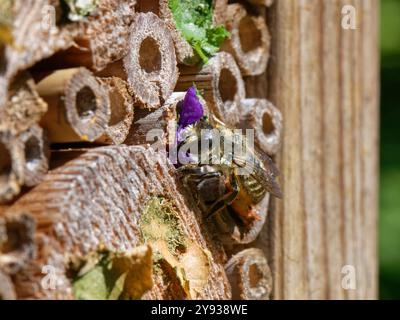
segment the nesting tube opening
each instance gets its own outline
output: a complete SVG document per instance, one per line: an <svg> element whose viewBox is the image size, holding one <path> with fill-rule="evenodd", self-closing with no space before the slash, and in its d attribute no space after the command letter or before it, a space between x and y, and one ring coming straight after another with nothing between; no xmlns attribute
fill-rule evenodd
<svg viewBox="0 0 400 320"><path fill-rule="evenodd" d="M84 68L80 68L73 75L68 82L65 91L65 106L68 121L76 133L82 140L91 142L95 141L103 135L109 122L111 113L109 98L107 91L90 71Z"/></svg>
<svg viewBox="0 0 400 320"><path fill-rule="evenodd" d="M262 250L254 248L250 248L239 252L230 259L226 265L226 271L232 287L232 299L251 300L268 300L272 291L272 275L266 258Z"/></svg>
<svg viewBox="0 0 400 320"><path fill-rule="evenodd" d="M241 45L243 52L247 54L249 52L255 50L261 46L262 46L262 35L255 22L250 16L245 16L240 20L238 28L239 32L239 37Z"/></svg>
<svg viewBox="0 0 400 320"><path fill-rule="evenodd" d="M24 177L24 184L29 187L34 186L38 184L43 180L44 176L47 172L49 167L48 163L49 159L49 151L47 141L44 136L43 129L37 125L35 125L22 134L19 138L22 142L23 147L25 156Z"/></svg>
<svg viewBox="0 0 400 320"><path fill-rule="evenodd" d="M96 97L93 91L90 87L86 86L85 86L77 92L75 102L76 108L80 119L84 120L93 117L97 109L97 106Z"/></svg>
<svg viewBox="0 0 400 320"><path fill-rule="evenodd" d="M235 97L237 93L238 89L237 81L236 79L230 70L226 68L222 69L220 74L218 88L223 103L225 103L229 101L231 102L235 101Z"/></svg>
<svg viewBox="0 0 400 320"><path fill-rule="evenodd" d="M139 59L140 67L148 73L157 72L161 71L161 65L162 59L159 45L156 40L151 37L146 37L143 41L140 46L139 55Z"/></svg>
<svg viewBox="0 0 400 320"><path fill-rule="evenodd" d="M229 54L225 52L221 52L214 57L209 62L209 66L213 75L214 80L212 85L214 100L215 114L229 126L236 127L239 121L239 111L240 101L245 95L245 89L244 82L241 76L241 73L233 57Z"/></svg>
<svg viewBox="0 0 400 320"><path fill-rule="evenodd" d="M138 104L151 109L155 109L161 106L173 92L178 78L178 71L173 39L170 32L165 23L152 12L137 14L135 19L130 28L128 53L123 60L124 69L127 75L127 79L130 90Z"/></svg>
<svg viewBox="0 0 400 320"><path fill-rule="evenodd" d="M262 200L257 204L253 206L253 212L258 218L251 221L242 220L237 214L231 210L224 210L221 214L216 216L215 221L219 231L219 237L222 242L227 245L231 245L232 243L241 244L248 244L256 240L262 230L266 220L271 197L270 193L266 193Z"/></svg>
<svg viewBox="0 0 400 320"><path fill-rule="evenodd" d="M35 249L34 242L34 235L36 226L32 217L24 213L20 213L16 214L9 214L5 216L2 222L5 235L5 237L0 244L0 268L11 274L16 273L27 260L33 257Z"/></svg>
<svg viewBox="0 0 400 320"><path fill-rule="evenodd" d="M262 121L262 129L265 135L269 135L273 133L275 129L275 127L272 119L270 113L266 112L263 114Z"/></svg>
<svg viewBox="0 0 400 320"><path fill-rule="evenodd" d="M239 127L244 130L247 129L254 129L255 139L256 144L266 153L271 156L274 156L278 151L280 147L282 138L282 124L283 122L282 115L278 109L271 103L267 100L263 99L244 99L241 103L241 118L239 123Z"/></svg>
<svg viewBox="0 0 400 320"><path fill-rule="evenodd" d="M254 263L249 265L248 273L248 277L250 288L256 288L259 284L263 277L262 271L256 263Z"/></svg>
<svg viewBox="0 0 400 320"><path fill-rule="evenodd" d="M41 143L39 139L35 136L32 136L26 141L24 150L25 152L25 158L27 167L32 169L37 166L41 158L42 150Z"/></svg>
<svg viewBox="0 0 400 320"><path fill-rule="evenodd" d="M242 5L236 3L228 5L226 26L231 34L231 38L224 43L223 50L233 54L243 74L249 76L261 75L266 69L269 58L270 44L270 35L265 21L263 16L258 16L250 15Z"/></svg>

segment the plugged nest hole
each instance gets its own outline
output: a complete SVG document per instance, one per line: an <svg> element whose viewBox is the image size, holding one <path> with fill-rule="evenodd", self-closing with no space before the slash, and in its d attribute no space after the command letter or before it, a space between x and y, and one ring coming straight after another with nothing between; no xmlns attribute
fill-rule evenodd
<svg viewBox="0 0 400 320"><path fill-rule="evenodd" d="M249 280L249 284L251 288L256 288L259 284L263 277L263 274L257 264L251 264L249 267L248 274Z"/></svg>
<svg viewBox="0 0 400 320"><path fill-rule="evenodd" d="M86 86L79 90L79 91L76 96L76 106L78 114L80 118L88 118L93 116L97 109L97 104L96 97L93 91L90 87Z"/></svg>
<svg viewBox="0 0 400 320"><path fill-rule="evenodd" d="M273 133L275 129L275 127L272 120L271 116L269 113L265 112L263 115L262 120L262 126L263 132L267 135L269 135Z"/></svg>
<svg viewBox="0 0 400 320"><path fill-rule="evenodd" d="M1 142L0 143L0 184L7 183L7 182L12 171L12 158L10 152L6 146Z"/></svg>
<svg viewBox="0 0 400 320"><path fill-rule="evenodd" d="M257 27L252 17L247 16L242 18L239 24L239 36L243 52L247 53L261 47L262 43L262 38L260 30Z"/></svg>
<svg viewBox="0 0 400 320"><path fill-rule="evenodd" d="M115 93L110 95L110 104L115 107L111 107L111 114L109 124L109 126L113 126L123 122L127 114L125 106L126 102L124 98L119 92L115 91L114 90Z"/></svg>
<svg viewBox="0 0 400 320"><path fill-rule="evenodd" d="M25 158L27 165L28 169L38 164L41 158L42 152L41 144L39 139L35 136L31 136L27 141L25 144L25 151L24 149L25 154Z"/></svg>
<svg viewBox="0 0 400 320"><path fill-rule="evenodd" d="M220 91L221 98L224 103L228 101L234 101L237 90L238 90L237 81L236 79L230 70L226 68L225 68L221 70L220 75L218 87L219 93Z"/></svg>
<svg viewBox="0 0 400 320"><path fill-rule="evenodd" d="M161 53L159 45L156 40L150 37L147 37L142 41L139 52L139 62L140 66L145 72L149 73L156 72L161 70Z"/></svg>

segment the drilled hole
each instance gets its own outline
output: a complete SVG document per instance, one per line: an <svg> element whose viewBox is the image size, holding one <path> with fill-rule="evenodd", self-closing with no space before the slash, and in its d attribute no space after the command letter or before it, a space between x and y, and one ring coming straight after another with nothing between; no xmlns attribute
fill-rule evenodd
<svg viewBox="0 0 400 320"><path fill-rule="evenodd" d="M249 279L249 284L251 288L254 288L258 286L259 284L259 283L263 277L263 275L261 271L257 265L255 264L253 264L249 266L249 275L248 273Z"/></svg>
<svg viewBox="0 0 400 320"><path fill-rule="evenodd" d="M230 70L225 68L221 70L218 87L222 100L224 103L228 101L234 101L235 96L237 91L237 83L236 79Z"/></svg>
<svg viewBox="0 0 400 320"><path fill-rule="evenodd" d="M35 136L31 136L27 141L25 144L25 157L27 168L30 170L40 162L42 150L41 149L41 145L39 139Z"/></svg>
<svg viewBox="0 0 400 320"><path fill-rule="evenodd" d="M86 86L85 86L77 93L76 97L76 101L77 111L80 118L88 118L93 116L96 111L97 107L96 97L93 91L90 87Z"/></svg>
<svg viewBox="0 0 400 320"><path fill-rule="evenodd" d="M119 93L115 91L114 92L114 93L110 95L110 102L112 107L111 110L111 114L109 124L109 126L113 126L118 124L122 122L126 118L125 100L123 96Z"/></svg>
<svg viewBox="0 0 400 320"><path fill-rule="evenodd" d="M262 42L261 32L257 27L254 21L251 17L247 16L242 18L239 24L239 36L241 44L242 50L246 53L256 49L260 47Z"/></svg>
<svg viewBox="0 0 400 320"><path fill-rule="evenodd" d="M268 135L272 134L275 129L271 116L267 112L263 114L262 124L263 132L267 135Z"/></svg>
<svg viewBox="0 0 400 320"><path fill-rule="evenodd" d="M0 143L0 184L7 183L8 180L12 170L12 160L11 155L7 147L1 142Z"/></svg>
<svg viewBox="0 0 400 320"><path fill-rule="evenodd" d="M148 73L159 71L161 70L161 54L159 46L157 42L151 37L147 37L141 44L139 55L139 59L140 67Z"/></svg>

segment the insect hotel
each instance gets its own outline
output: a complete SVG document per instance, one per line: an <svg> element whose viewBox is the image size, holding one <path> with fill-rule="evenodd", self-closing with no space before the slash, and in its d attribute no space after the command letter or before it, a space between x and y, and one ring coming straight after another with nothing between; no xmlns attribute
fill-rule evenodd
<svg viewBox="0 0 400 320"><path fill-rule="evenodd" d="M378 71L377 0L250 0L246 1L206 0L0 0L0 299L243 299L374 299L377 295L377 266L376 237L377 215ZM343 27L343 5L352 5L356 10L356 28Z"/></svg>

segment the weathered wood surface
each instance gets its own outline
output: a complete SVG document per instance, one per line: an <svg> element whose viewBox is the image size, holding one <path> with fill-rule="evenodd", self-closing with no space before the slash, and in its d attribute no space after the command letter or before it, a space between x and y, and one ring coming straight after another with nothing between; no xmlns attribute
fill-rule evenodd
<svg viewBox="0 0 400 320"><path fill-rule="evenodd" d="M162 154L141 146L114 146L94 149L63 166L49 173L43 183L19 200L7 211L6 216L11 218L23 212L29 212L28 217L36 223L35 245L38 252L33 259L20 259L21 264L18 274L13 278L18 298L55 299L69 299L74 297L71 282L67 277L67 270L69 265L79 259L85 260L91 254L103 248L112 252L123 254L143 243L156 234L158 238L151 243L154 251L165 261L153 275L154 287L143 297L147 299L230 299L230 288L224 270L225 257L222 246L211 238L199 212L189 196L180 184L173 166ZM150 221L145 233L145 219L149 219L145 214L147 205L155 196L170 200L176 216L176 230L164 230L168 227L156 221ZM179 255L163 246L163 233L178 233L178 227L181 231L184 242L180 244ZM56 291L41 286L43 278L42 268L47 265L54 267L58 276ZM20 257L21 253L17 249L26 247L19 245L3 252L0 246L0 271L2 266L1 262L8 256ZM173 271L168 273L164 267ZM162 215L161 209L157 214Z"/></svg>
<svg viewBox="0 0 400 320"><path fill-rule="evenodd" d="M181 197L185 192L175 185L172 166L158 163L161 157L139 147L114 147L92 150L85 154L86 149L53 151L54 157L50 166L57 169L49 174L41 184L16 201L13 207L0 206L1 226L7 226L8 212L17 216L27 214L35 220L39 231L34 237L36 259L22 258L24 271L14 274L1 264L0 270L8 279L11 272L14 289L8 285L0 286L0 295L4 297L73 298L70 285L65 275L64 259L72 255L81 258L103 241L111 249L123 249L138 244L140 229L136 220L142 213L147 191L142 188L143 180L151 179L154 192L178 195L174 200L191 243L196 242L202 250L209 250L215 261L210 264L210 280L196 298L230 298L231 293L223 268L227 258L238 257L243 250L256 247L262 249L271 270L272 284L268 271L264 273L268 286L272 299L372 299L377 297L377 255L376 251L378 138L378 0L277 0L270 8L270 0L253 0L248 2L264 5L256 11L265 15L272 41L267 73L254 77L245 77L246 89L241 84L241 76L238 67L236 80L232 75L218 82L220 70L209 70L203 73L190 67L179 66L181 76L175 90L184 91L194 82L218 93L205 95L214 114L220 112L226 122L236 123L241 115L233 102L247 101L251 98L266 98L281 111L283 117L282 148L275 157L282 174L280 178L284 196L282 200L268 199L270 207L263 230L255 242L225 245L223 249L213 228L210 237L194 205ZM162 106L173 90L178 74L172 38L159 36L154 39L170 40L159 53L164 54L171 72L167 72L150 43L143 57L138 44L150 35L141 33L131 26L129 39L124 35L124 45L108 52L106 61L98 61L100 65L117 60L96 76L120 76L141 88L131 91L138 105L146 105L153 111L138 109L130 137L126 143L142 143L150 122L159 119L158 127L165 129L166 120L177 117L172 110L164 110ZM46 52L27 50L27 59L8 68L0 83L11 82L18 72L59 50L69 48L78 28L72 25L70 30L62 30L68 37L59 36L62 42L51 42ZM38 285L42 278L41 267L45 264L53 264L61 274L62 290L45 293ZM185 290L167 286L155 275L155 288L145 298L171 298L184 297ZM147 77L144 71L151 71L156 67L158 81L166 80L164 90L155 90L151 102L147 101ZM344 30L341 25L343 5L352 5L356 8L357 30ZM349 265L355 268L356 289L344 290L342 268ZM5 250L7 242L0 238L0 252L7 252L5 262L11 256L20 256L21 251ZM93 232L79 236L78 225L89 226ZM7 55L13 63L22 57L9 49ZM136 65L124 71L121 65L130 58ZM161 24L152 13L141 14L156 24ZM108 224L110 216L122 218L116 226ZM8 136L0 135L1 142L8 148ZM28 21L38 19L37 9ZM197 268L190 268L191 276L196 277ZM128 50L128 58L121 60L124 50ZM223 8L228 1L215 1ZM132 172L136 172L135 179L127 180ZM146 158L158 160L146 164ZM23 172L21 165L13 171ZM127 38L131 47L125 49ZM1 166L9 168L8 160ZM169 31L162 25L163 34ZM43 67L37 64L36 73ZM17 179L18 191L22 182ZM196 257L199 251L191 250ZM167 270L174 265L168 262ZM228 273L233 270L227 264ZM0 85L2 90L8 86Z"/></svg>
<svg viewBox="0 0 400 320"><path fill-rule="evenodd" d="M274 209L270 213L267 225L258 245L266 251L271 266L274 282L273 299L377 299L377 261L378 149L378 11L379 2L375 0L342 1L336 0L279 0L268 10L267 19L272 36L272 49L267 78L258 81L253 79L247 81L248 96L267 97L281 109L284 118L283 147L278 157L278 165L282 172L281 182L284 194L283 200L274 202ZM357 30L346 30L341 27L341 7L351 4L356 8L357 20ZM356 290L346 290L342 289L342 267L348 265L355 266Z"/></svg>

